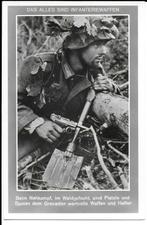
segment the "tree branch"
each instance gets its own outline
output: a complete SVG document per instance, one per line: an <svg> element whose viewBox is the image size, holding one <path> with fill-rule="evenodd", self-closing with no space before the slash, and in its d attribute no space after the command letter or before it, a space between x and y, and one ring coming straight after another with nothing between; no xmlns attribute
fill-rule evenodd
<svg viewBox="0 0 147 225"><path fill-rule="evenodd" d="M113 78L111 79L115 80L119 75L126 74L128 72L128 68L125 69L120 71L119 71L115 73L109 74L109 76L113 76Z"/></svg>
<svg viewBox="0 0 147 225"><path fill-rule="evenodd" d="M123 91L127 89L129 85L129 84L128 80L127 82L121 85L119 85L120 92L121 91Z"/></svg>
<svg viewBox="0 0 147 225"><path fill-rule="evenodd" d="M26 171L28 169L36 164L51 154L52 153L48 152L33 162L28 165L22 170L18 176L18 178L22 176Z"/></svg>
<svg viewBox="0 0 147 225"><path fill-rule="evenodd" d="M127 156L119 151L110 144L111 141L107 141L107 144L109 148L121 156L128 162L129 162L129 160Z"/></svg>
<svg viewBox="0 0 147 225"><path fill-rule="evenodd" d="M112 175L106 166L104 162L103 158L101 154L100 146L97 138L96 133L93 127L91 125L91 128L90 128L93 134L97 150L97 155L101 166L104 171L108 177L110 181L113 186L114 189L120 189L118 185L114 179Z"/></svg>
<svg viewBox="0 0 147 225"><path fill-rule="evenodd" d="M123 171L121 167L117 166L117 167L119 171L119 175L121 180L124 187L124 189L128 189L128 183L126 179Z"/></svg>
<svg viewBox="0 0 147 225"><path fill-rule="evenodd" d="M90 166L85 166L85 169L89 180L92 186L96 189L100 189L97 182L95 180L92 173L91 168Z"/></svg>
<svg viewBox="0 0 147 225"><path fill-rule="evenodd" d="M47 36L46 40L45 41L42 45L34 54L36 54L40 52L47 44L49 39L51 36Z"/></svg>

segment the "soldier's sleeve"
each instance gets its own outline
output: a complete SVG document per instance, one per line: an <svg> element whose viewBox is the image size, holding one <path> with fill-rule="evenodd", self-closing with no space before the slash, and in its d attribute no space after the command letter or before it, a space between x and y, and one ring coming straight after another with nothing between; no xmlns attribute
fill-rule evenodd
<svg viewBox="0 0 147 225"><path fill-rule="evenodd" d="M32 109L28 107L28 98L27 94L28 94L26 89L27 87L30 83L31 77L31 73L37 73L38 70L42 63L40 58L35 56L28 56L22 63L22 64L21 68L19 72L18 78L17 82L18 80L18 130L19 132L27 125L31 122L38 117L33 111Z"/></svg>
<svg viewBox="0 0 147 225"><path fill-rule="evenodd" d="M28 103L29 101L27 94L27 87L30 83L31 78L31 74L35 74L37 73L40 66L42 67L42 65L44 62L48 62L48 66L47 71L49 74L52 68L52 64L54 63L55 55L54 53L50 54L51 53L45 53L47 54L42 53L35 56L30 56L25 59L22 64L22 65L18 78L18 129L19 133L21 131L34 120L39 116L35 114L33 110L30 108Z"/></svg>
<svg viewBox="0 0 147 225"><path fill-rule="evenodd" d="M39 116L35 114L32 109L28 107L25 103L27 100L27 93L23 87L23 84L22 86L20 79L18 82L18 132L22 131L25 126L26 126L38 117Z"/></svg>

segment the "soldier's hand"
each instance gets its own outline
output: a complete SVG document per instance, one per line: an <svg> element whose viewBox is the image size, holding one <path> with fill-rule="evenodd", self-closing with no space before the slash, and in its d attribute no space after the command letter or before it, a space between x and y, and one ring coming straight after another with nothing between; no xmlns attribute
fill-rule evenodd
<svg viewBox="0 0 147 225"><path fill-rule="evenodd" d="M100 76L97 77L94 82L93 86L95 90L100 91L108 91L113 92L113 88L114 89L112 81L105 76L100 75Z"/></svg>
<svg viewBox="0 0 147 225"><path fill-rule="evenodd" d="M45 123L44 123L38 127L36 129L37 134L42 138L46 140L51 143L55 142L60 136L63 131L63 130L60 126L53 122L48 120L49 121L45 121Z"/></svg>

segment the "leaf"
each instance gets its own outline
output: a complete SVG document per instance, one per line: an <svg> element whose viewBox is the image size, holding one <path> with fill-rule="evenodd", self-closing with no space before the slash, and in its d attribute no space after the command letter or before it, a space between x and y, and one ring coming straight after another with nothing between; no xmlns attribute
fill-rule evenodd
<svg viewBox="0 0 147 225"><path fill-rule="evenodd" d="M115 25L113 25L111 29L112 35L113 33L115 37L118 38L119 34L119 31Z"/></svg>
<svg viewBox="0 0 147 225"><path fill-rule="evenodd" d="M94 24L90 25L90 23L87 23L86 26L87 33L91 36L95 37L97 34L97 28Z"/></svg>
<svg viewBox="0 0 147 225"><path fill-rule="evenodd" d="M42 86L42 82L40 81L38 82L37 82L33 84L28 85L26 88L27 92L28 92L27 96L33 96L31 97L39 95L41 91Z"/></svg>
<svg viewBox="0 0 147 225"><path fill-rule="evenodd" d="M40 66L40 64L34 64L33 66L32 64L31 73L33 75L34 75L38 73Z"/></svg>
<svg viewBox="0 0 147 225"><path fill-rule="evenodd" d="M107 39L115 39L115 37L111 32L111 31L108 27L104 26L103 25L100 29L100 31L99 38L100 36L101 35ZM102 37L101 36L101 38L102 38Z"/></svg>
<svg viewBox="0 0 147 225"><path fill-rule="evenodd" d="M88 20L84 17L74 17L74 20L73 25L78 28L79 28L86 25Z"/></svg>
<svg viewBox="0 0 147 225"><path fill-rule="evenodd" d="M101 20L101 21L103 25L109 27L107 28L111 28L113 25L113 18L111 17L106 17Z"/></svg>
<svg viewBox="0 0 147 225"><path fill-rule="evenodd" d="M32 177L32 173L28 171L26 171L26 173L23 178L23 185L29 189L30 189Z"/></svg>

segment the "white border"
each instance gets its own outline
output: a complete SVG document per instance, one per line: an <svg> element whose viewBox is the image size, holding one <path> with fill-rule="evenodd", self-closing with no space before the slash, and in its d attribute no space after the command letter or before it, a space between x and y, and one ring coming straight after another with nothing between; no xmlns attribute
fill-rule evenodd
<svg viewBox="0 0 147 225"><path fill-rule="evenodd" d="M115 213L110 215L109 213L103 214L104 213L98 214L41 214L18 214L8 213L8 150L8 112L8 105L6 104L8 101L8 85L7 56L8 58L7 49L7 39L8 35L7 30L7 5L32 5L37 3L35 2L3 2L3 6L2 17L3 21L2 28L3 37L2 35L2 72L3 73L2 80L2 118L3 116L2 125L2 147L3 151L2 170L2 177L3 181L2 185L3 189L2 196L2 200L3 208L2 206L3 219L34 219L34 215L36 219L74 219L114 219L141 219L146 218L146 193L147 187L146 174L145 169L147 152L146 149L146 138L145 136L147 124L146 115L147 115L147 111L146 96L145 98L146 91L147 77L145 73L146 69L146 55L147 49L146 44L147 36L147 32L145 24L145 21L147 21L147 8L144 2L109 2L94 2L95 5L106 5L104 4L113 5L138 5L139 13L139 70L139 119L139 152L142 152L139 155L139 213L135 213L131 214L126 213L120 214L121 213L115 214ZM88 3L86 2L76 2L76 6L77 5L92 5L93 2ZM50 5L60 5L61 2L49 2ZM71 2L62 2L62 6L63 5L70 5ZM47 5L47 2L39 2L39 5ZM22 224L26 224L26 221L21 221ZM35 224L40 223L40 221L35 221ZM15 224L20 221L15 221L14 225ZM72 2L72 5L75 5L75 3ZM67 221L64 221L64 225Z"/></svg>
<svg viewBox="0 0 147 225"><path fill-rule="evenodd" d="M2 22L3 20L2 27L2 72L2 119L2 159L3 157L2 164L2 188L3 192L5 190L4 194L2 194L2 203L3 205L2 210L3 216L5 212L8 212L8 29L7 31L8 23L7 8L5 7L3 7L2 16Z"/></svg>
<svg viewBox="0 0 147 225"><path fill-rule="evenodd" d="M36 5L36 1L19 1L19 3L15 1L13 1L5 2L7 1L3 2L3 5L8 6L41 6L74 6L107 6L112 6L110 5L118 6L116 5L121 6L125 5L126 6L141 5L139 6L144 5L144 1L114 1L116 2L110 1L112 2L108 1L76 1L77 2L71 1L39 1Z"/></svg>

